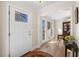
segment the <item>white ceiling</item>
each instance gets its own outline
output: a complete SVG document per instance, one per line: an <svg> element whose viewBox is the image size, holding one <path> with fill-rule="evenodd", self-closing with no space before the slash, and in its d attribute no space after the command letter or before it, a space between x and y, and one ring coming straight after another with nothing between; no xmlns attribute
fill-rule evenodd
<svg viewBox="0 0 79 59"><path fill-rule="evenodd" d="M24 1L22 2L21 0L21 3L25 3L25 4L35 8L36 9L41 9L41 8L51 4L58 3L62 3L62 1L41 1L41 4L40 1Z"/></svg>
<svg viewBox="0 0 79 59"><path fill-rule="evenodd" d="M28 5L36 10L40 10L44 7L52 4L53 5L51 6L56 5L67 3L66 1L42 1L40 4L40 1L23 1L19 2L22 3L26 5ZM53 19L60 19L65 17L69 17L71 14L71 10L69 9L62 10L60 7L59 9L53 12L53 11L46 15L47 16L52 18ZM56 6L55 8L57 8ZM63 6L63 5L62 4L62 6Z"/></svg>
<svg viewBox="0 0 79 59"><path fill-rule="evenodd" d="M57 20L61 20L63 18L67 18L71 17L71 9L67 9L69 10L57 10L59 11L49 13L47 16L53 19L54 21L54 19Z"/></svg>
<svg viewBox="0 0 79 59"><path fill-rule="evenodd" d="M72 2L67 2L59 1L61 2L57 1L59 2L51 2L51 4L47 4L50 6L44 5L46 6L43 5L44 8L42 10L42 8L39 10L43 11L42 13L42 17L43 16L49 17L53 19L58 20L65 18L70 18L71 16L71 12L72 12L71 8L71 4L70 3ZM67 5L68 3L68 7ZM47 12L46 10L47 8ZM50 7L51 6L53 7ZM49 9L50 9L50 10L49 11ZM39 11L39 13L40 13L40 12Z"/></svg>
<svg viewBox="0 0 79 59"><path fill-rule="evenodd" d="M65 0L65 2L63 1L42 1L40 4L40 1L30 1L32 2L29 1L25 3L27 4L34 7L36 10L39 10L46 6L51 5L55 5L56 3L56 5L67 3ZM71 10L69 9L63 9L59 8L59 9L53 12L53 11L47 14L46 16L51 17L53 19L59 19L66 18L71 16ZM55 8L57 8L56 6ZM68 1L68 3L69 3L69 2ZM64 5L62 5L62 6L63 6Z"/></svg>

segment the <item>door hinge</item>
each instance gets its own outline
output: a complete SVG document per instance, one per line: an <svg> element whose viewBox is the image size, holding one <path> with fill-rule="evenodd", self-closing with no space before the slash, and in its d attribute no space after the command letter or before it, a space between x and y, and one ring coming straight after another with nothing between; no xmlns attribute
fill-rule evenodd
<svg viewBox="0 0 79 59"><path fill-rule="evenodd" d="M10 14L10 9L8 12L9 16Z"/></svg>
<svg viewBox="0 0 79 59"><path fill-rule="evenodd" d="M8 35L10 36L10 31Z"/></svg>

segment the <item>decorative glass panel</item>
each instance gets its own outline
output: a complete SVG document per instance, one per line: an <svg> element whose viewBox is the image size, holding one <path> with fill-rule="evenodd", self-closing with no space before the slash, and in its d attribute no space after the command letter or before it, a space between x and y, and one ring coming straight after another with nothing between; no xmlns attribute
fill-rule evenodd
<svg viewBox="0 0 79 59"><path fill-rule="evenodd" d="M45 40L45 20L42 20L42 39Z"/></svg>
<svg viewBox="0 0 79 59"><path fill-rule="evenodd" d="M15 11L15 20L18 21L23 22L27 22L28 18L28 15L17 11Z"/></svg>

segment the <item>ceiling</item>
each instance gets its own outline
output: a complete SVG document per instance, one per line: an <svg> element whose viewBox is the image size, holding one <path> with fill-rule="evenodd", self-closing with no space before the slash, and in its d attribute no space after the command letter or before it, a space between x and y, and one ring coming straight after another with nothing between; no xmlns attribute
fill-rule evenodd
<svg viewBox="0 0 79 59"><path fill-rule="evenodd" d="M41 1L41 4L40 1L22 1L19 3L22 3L31 7L35 9L36 10L40 10L44 7L49 5L53 5L51 6L55 5L53 6L57 5L68 3L65 1ZM53 11L47 14L46 16L51 17L53 19L60 19L65 17L69 17L71 14L70 10L71 11L70 9L65 9L63 10L60 8L58 9L57 10L53 12ZM60 5L62 6L64 5ZM55 8L56 8L56 7L55 6ZM58 8L58 7L57 6L57 8Z"/></svg>
<svg viewBox="0 0 79 59"><path fill-rule="evenodd" d="M71 17L71 11L73 11L71 10L71 6L70 6L71 4L70 4L71 2L63 2L63 1L58 2L60 1L46 2L47 4L46 5L45 4L44 5L42 4L42 6L41 7L43 6L43 7L45 7L45 8L42 9L42 7L41 10L43 10L42 14L43 13L42 16L46 16L46 17L49 17L52 18L54 20L55 19L55 20L60 20L64 18L66 19ZM53 6L50 8L50 5ZM69 5L67 6L67 3L69 4ZM48 9L46 12L46 9ZM49 7L47 5L49 5ZM51 9L50 11L49 9ZM39 6L40 6L40 5ZM46 7L45 6L46 6ZM53 8L54 8L54 9ZM55 8L56 8L56 9ZM44 10L43 9L44 9ZM40 12L39 13L40 13Z"/></svg>
<svg viewBox="0 0 79 59"><path fill-rule="evenodd" d="M32 6L37 10L39 10L46 6L50 5L54 6L52 5L56 6L54 5L58 5L62 4L61 6L63 6L63 4L67 3L70 3L66 1L65 2L63 1L41 1L41 4L40 1L29 1L25 3L29 4L28 5ZM71 9L67 8L68 9L62 9L61 8L57 9L57 10L53 12L53 11L48 13L46 16L51 17L49 18L56 19L67 18L71 16ZM55 8L56 8L56 7L55 6Z"/></svg>
<svg viewBox="0 0 79 59"><path fill-rule="evenodd" d="M25 4L35 8L36 9L41 9L41 8L46 6L49 5L56 3L61 3L61 1L41 1L41 4L40 1L29 1L23 2L25 1L22 2L21 0L21 3L25 3Z"/></svg>
<svg viewBox="0 0 79 59"><path fill-rule="evenodd" d="M53 19L54 21L54 19L57 20L61 20L63 18L69 18L71 15L71 9L66 9L68 10L57 10L59 11L49 13L47 16Z"/></svg>

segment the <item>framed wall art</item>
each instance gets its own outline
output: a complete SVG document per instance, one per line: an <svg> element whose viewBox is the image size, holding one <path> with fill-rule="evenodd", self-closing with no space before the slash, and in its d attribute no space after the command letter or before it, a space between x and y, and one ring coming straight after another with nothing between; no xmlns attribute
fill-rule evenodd
<svg viewBox="0 0 79 59"><path fill-rule="evenodd" d="M78 17L79 17L78 12L79 14L78 7L76 7L75 12L75 24L77 24L79 22Z"/></svg>
<svg viewBox="0 0 79 59"><path fill-rule="evenodd" d="M49 21L47 23L47 29L49 30L51 27L51 25Z"/></svg>

